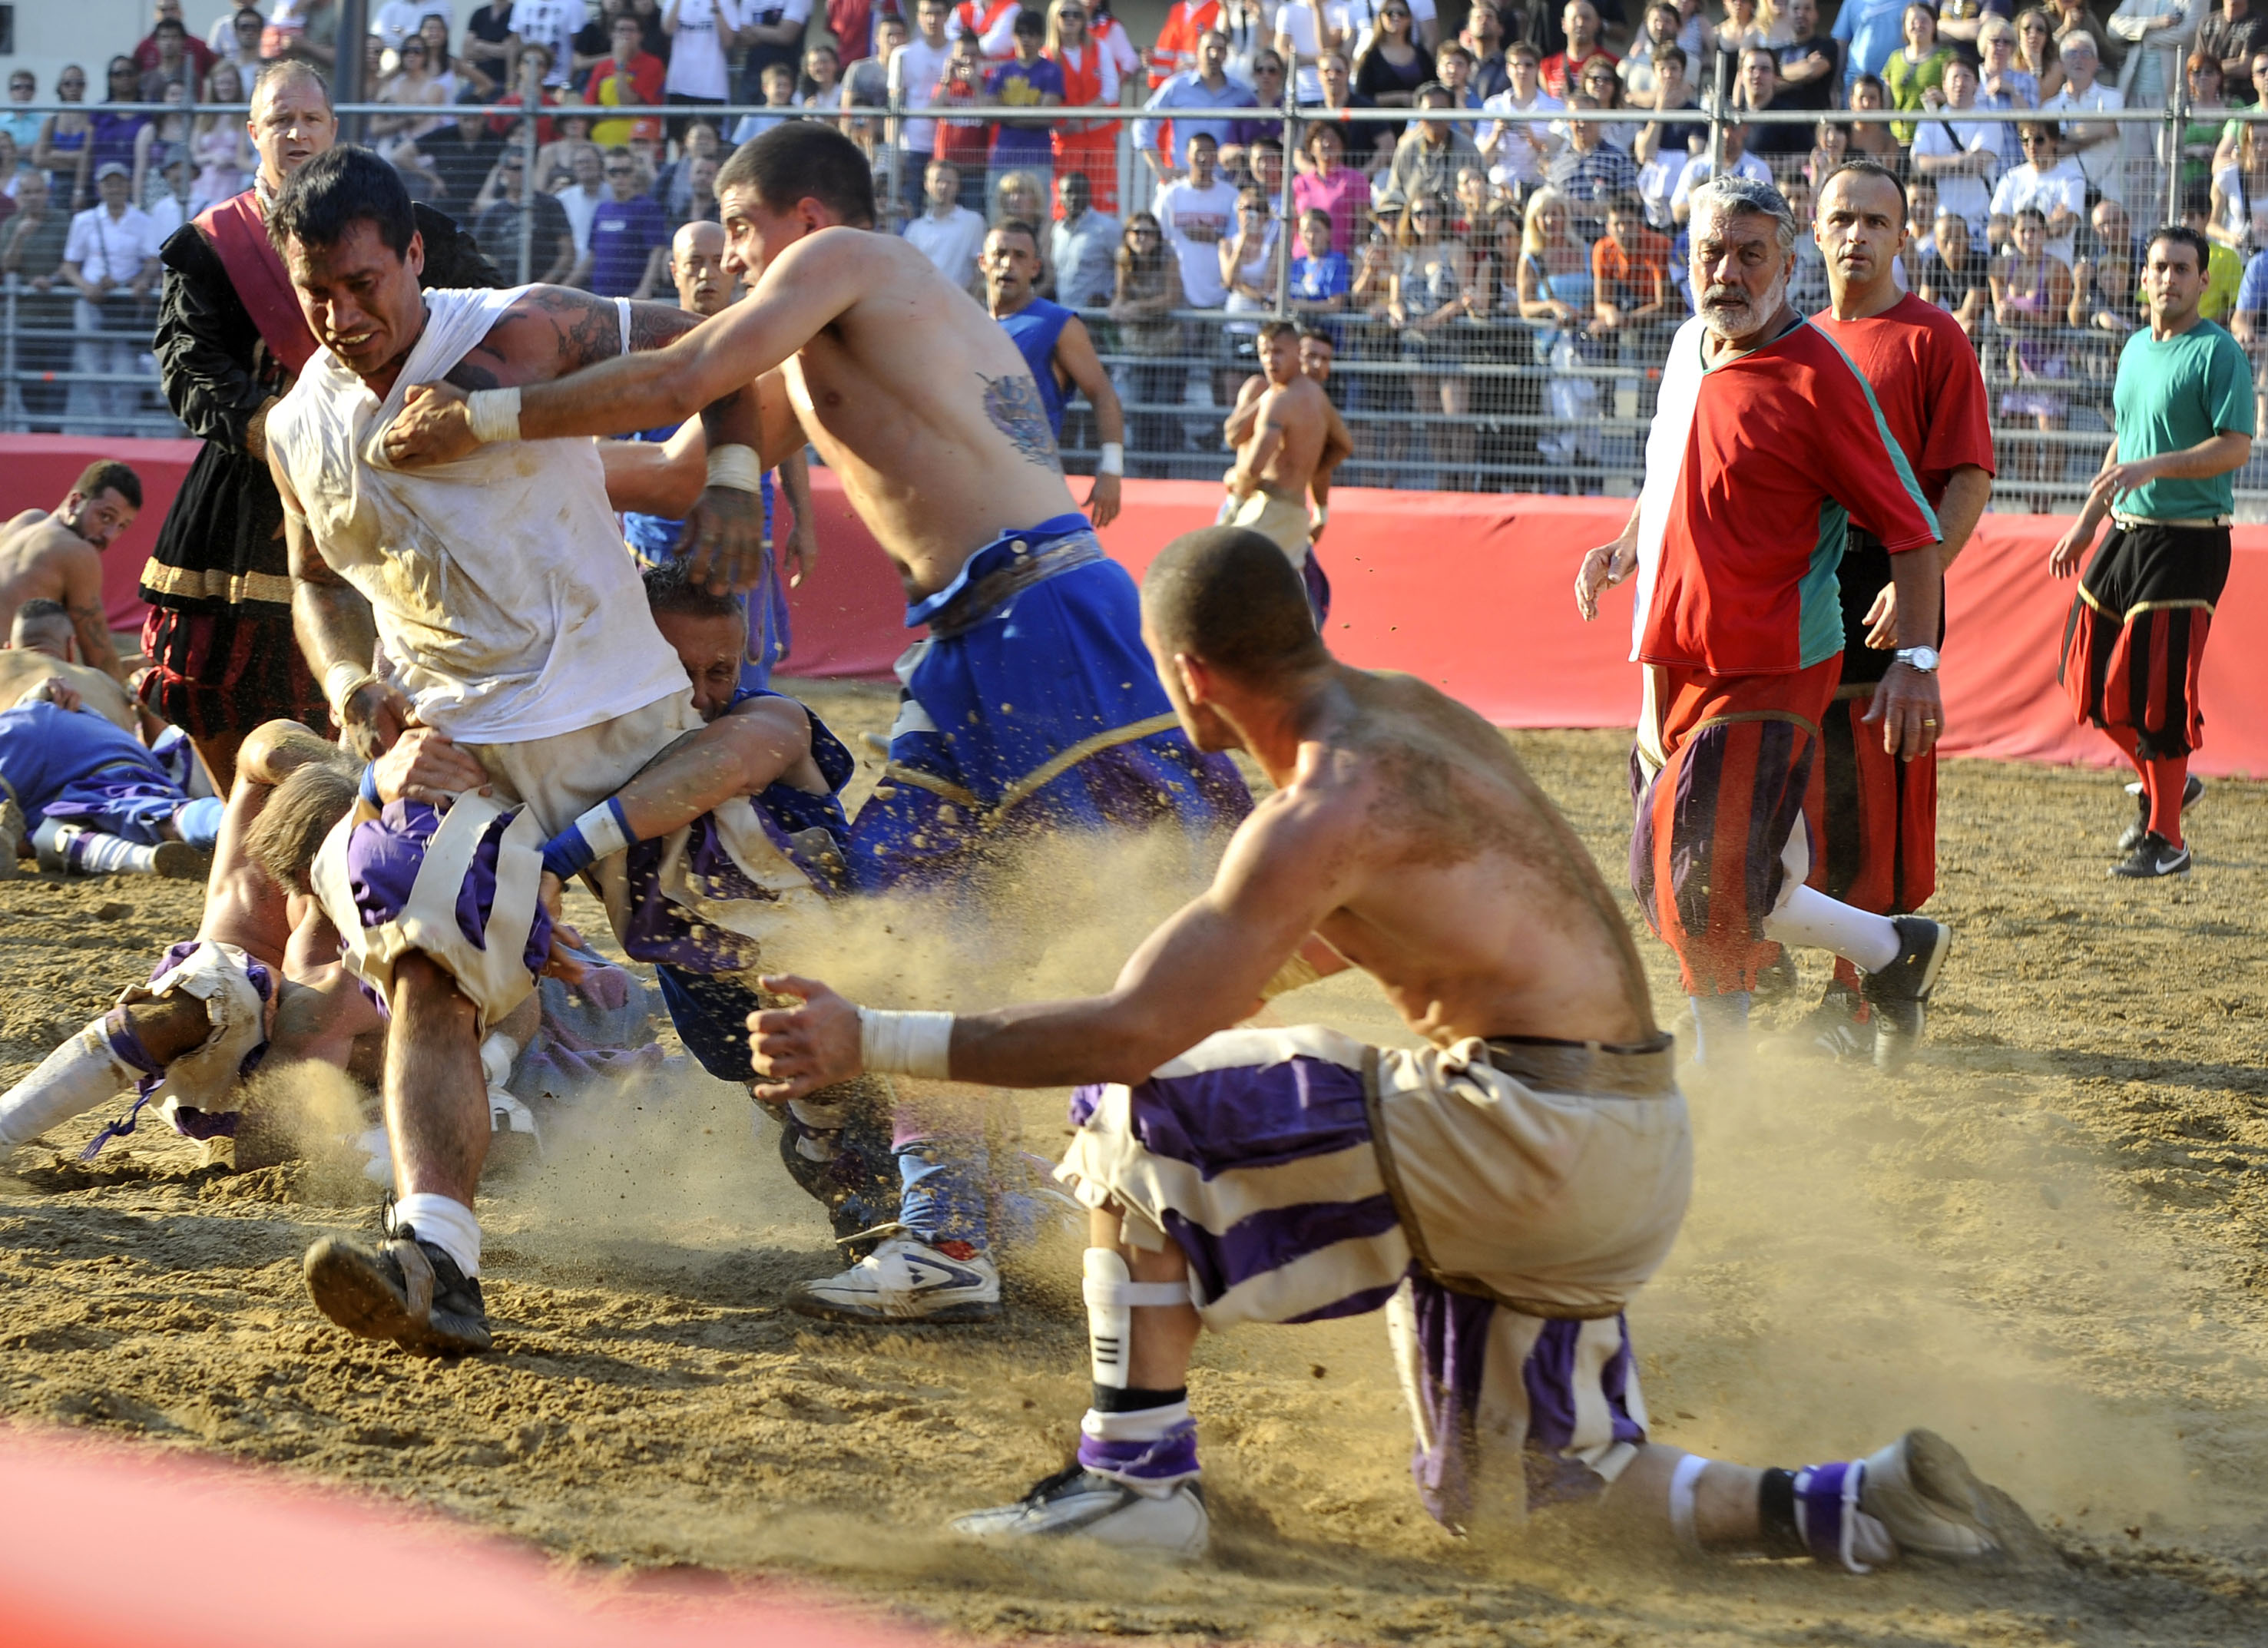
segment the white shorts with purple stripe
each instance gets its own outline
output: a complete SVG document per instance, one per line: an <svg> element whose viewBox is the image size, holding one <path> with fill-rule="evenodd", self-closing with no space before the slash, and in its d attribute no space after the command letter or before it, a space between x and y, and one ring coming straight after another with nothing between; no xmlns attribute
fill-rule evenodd
<svg viewBox="0 0 2268 1648"><path fill-rule="evenodd" d="M1448 1050L1374 1048L1324 1027L1230 1031L1210 1038L1137 1086L1086 1086L1072 1100L1073 1141L1057 1173L1089 1205L1118 1204L1130 1242L1155 1249L1170 1239L1187 1255L1198 1309L1207 1326L1313 1321L1388 1307L1388 1325L1418 1431L1413 1471L1428 1511L1453 1528L1520 1516L1530 1502L1595 1490L1619 1473L1646 1435L1646 1416L1621 1307L1665 1257L1683 1214L1690 1181L1690 1135L1664 1039L1643 1048L1467 1041ZM1533 1084L1557 1074L1588 1078L1575 1092Z"/></svg>

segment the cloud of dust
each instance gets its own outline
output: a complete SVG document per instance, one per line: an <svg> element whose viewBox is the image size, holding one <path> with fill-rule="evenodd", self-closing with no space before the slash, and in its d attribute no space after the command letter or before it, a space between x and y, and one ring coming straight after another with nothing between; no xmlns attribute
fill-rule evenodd
<svg viewBox="0 0 2268 1648"><path fill-rule="evenodd" d="M2237 1509L2208 1503L2180 1435L2198 1422L2146 1373L2183 1328L2135 1243L2132 1221L2094 1189L2089 1169L2043 1149L2042 1129L1991 1113L1988 1093L1975 1094L1979 1115L1952 1143L1899 1119L1867 1094L1873 1074L1800 1069L1759 1056L1749 1080L1728 1090L1690 1084L1697 1143L1697 1188L1679 1247L1631 1313L1642 1362L1662 1374L1647 1393L1657 1438L1717 1457L1788 1467L1871 1451L1910 1426L1935 1429L1963 1450L1980 1474L2012 1491L2036 1518L2101 1531L2137 1523L2199 1525ZM1928 1078L1958 1100L1970 1083L1940 1068Z"/></svg>

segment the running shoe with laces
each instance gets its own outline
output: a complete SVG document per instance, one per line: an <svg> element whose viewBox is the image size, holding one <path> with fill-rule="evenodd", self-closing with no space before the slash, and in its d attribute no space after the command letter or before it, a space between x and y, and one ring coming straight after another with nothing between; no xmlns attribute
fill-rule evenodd
<svg viewBox="0 0 2268 1648"><path fill-rule="evenodd" d="M1856 1508L1884 1531L1901 1555L1973 1563L2032 1563L2055 1555L2046 1538L2011 1496L1977 1477L1958 1449L1933 1432L1917 1428L1865 1460Z"/></svg>
<svg viewBox="0 0 2268 1648"><path fill-rule="evenodd" d="M364 1338L388 1340L421 1354L453 1355L490 1350L492 1343L478 1278L465 1276L455 1262L439 1246L416 1240L413 1227L404 1225L376 1248L340 1236L322 1237L307 1250L302 1269L311 1299L326 1318Z"/></svg>
<svg viewBox="0 0 2268 1648"><path fill-rule="evenodd" d="M1202 1557L1209 1544L1210 1519L1202 1489L1197 1480L1188 1478L1151 1490L1138 1489L1116 1478L1099 1475L1075 1462L1041 1482L1014 1504L971 1512L950 1519L953 1531L982 1540L1076 1535L1128 1549L1145 1549L1186 1558Z"/></svg>
<svg viewBox="0 0 2268 1648"><path fill-rule="evenodd" d="M2107 872L2113 878L2144 879L2185 874L2191 868L2191 856L2186 846L2173 846L2161 834L2153 831L2146 833L2126 859Z"/></svg>
<svg viewBox="0 0 2268 1648"><path fill-rule="evenodd" d="M1864 1061L1873 1057L1875 1034L1862 997L1845 984L1831 982L1821 1001L1788 1032L1774 1040L1774 1049L1781 1054L1838 1062Z"/></svg>
<svg viewBox="0 0 2268 1648"><path fill-rule="evenodd" d="M2118 851L2131 853L2140 845L2148 830L2150 806L2144 786L2137 780L2125 785L2126 792L2137 800L2137 817L2118 839ZM2182 806L2185 813L2201 800L2207 786L2195 774L2186 776Z"/></svg>
<svg viewBox="0 0 2268 1648"><path fill-rule="evenodd" d="M1926 1003L1952 942L1951 929L1927 918L1911 915L1891 917L1900 942L1899 954L1884 968L1862 975L1861 993L1871 1010L1874 1027L1874 1062L1878 1070L1893 1073L1904 1068L1918 1047L1925 1027Z"/></svg>
<svg viewBox="0 0 2268 1648"><path fill-rule="evenodd" d="M787 1299L788 1308L797 1313L836 1321L874 1324L954 1324L990 1321L1001 1315L999 1276L994 1262L983 1253L957 1256L902 1234L881 1243L873 1252L836 1276L798 1284Z"/></svg>

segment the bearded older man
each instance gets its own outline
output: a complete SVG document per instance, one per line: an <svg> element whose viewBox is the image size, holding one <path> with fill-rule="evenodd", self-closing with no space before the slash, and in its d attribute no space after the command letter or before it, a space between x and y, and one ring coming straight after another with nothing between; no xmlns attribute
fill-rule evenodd
<svg viewBox="0 0 2268 1648"><path fill-rule="evenodd" d="M1854 964L1876 1016L1876 1063L1894 1069L1911 1055L1951 934L1933 921L1862 912L1803 885L1812 852L1800 813L1824 718L1837 687L1844 632L1836 574L1854 519L1890 553L1901 654L1877 689L1872 711L1890 755L1926 754L1943 720L1935 678L1904 651L1934 644L1940 608L1939 525L1862 376L1839 347L1786 302L1798 224L1773 187L1734 174L1693 191L1690 274L1700 312L1675 335L1648 442L1645 488L1621 537L1587 554L1574 587L1582 616L1595 616L1599 590L1638 572L1633 659L1644 666L1645 693L1631 776L1637 812L1631 876L1650 926L1677 953L1705 1067L1734 1074L1745 1056L1747 1015L1757 971L1778 944L1826 948Z"/></svg>

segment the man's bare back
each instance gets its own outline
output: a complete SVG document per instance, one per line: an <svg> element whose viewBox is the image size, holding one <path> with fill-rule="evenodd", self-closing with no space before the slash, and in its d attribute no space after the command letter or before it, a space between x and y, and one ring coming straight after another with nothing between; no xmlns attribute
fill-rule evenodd
<svg viewBox="0 0 2268 1648"><path fill-rule="evenodd" d="M1310 379L1296 374L1285 384L1269 382L1257 397L1248 437L1239 448L1232 490L1256 489L1302 507L1330 432L1331 409L1324 392Z"/></svg>
<svg viewBox="0 0 2268 1648"><path fill-rule="evenodd" d="M51 511L29 510L0 526L0 636L4 636L18 608L27 601L42 599L61 602L70 615L84 663L117 677L120 664L107 628L102 592L102 564L99 549Z"/></svg>
<svg viewBox="0 0 2268 1648"><path fill-rule="evenodd" d="M942 589L976 550L1000 535L1077 511L1031 375L1009 337L916 249L899 238L813 217L791 232L746 188L728 187L722 198L734 268L762 269L747 297L667 349L609 362L522 393L518 420L522 438L613 432L680 420L778 369L764 393L762 460L768 465L807 438L842 480L852 506L896 564L914 598ZM459 457L475 444L460 395L443 390L416 394L387 436L387 454L404 467ZM733 540L711 565L711 583L752 584L753 541Z"/></svg>
<svg viewBox="0 0 2268 1648"><path fill-rule="evenodd" d="M1138 1081L1207 1037L1247 1019L1257 999L1353 964L1374 976L1413 1029L1443 1048L1469 1037L1529 1036L1621 1044L1646 1042L1655 1033L1643 969L1617 906L1577 837L1491 725L1416 679L1357 671L1331 660L1307 617L1305 598L1271 544L1248 532L1218 528L1168 545L1160 565L1189 543L1225 543L1246 562L1222 603L1273 607L1257 620L1278 629L1255 650L1285 659L1261 675L1209 662L1158 606L1156 568L1145 592L1145 636L1185 728L1204 748L1244 747L1278 786L1234 833L1212 885L1138 947L1109 995L955 1016L949 1032L950 1078L1015 1087ZM796 1098L865 1067L859 1010L815 981L778 977L766 987L805 998L804 1007L756 1015L755 1050L766 1101ZM936 1076L948 1072L933 1060L877 1066Z"/></svg>

